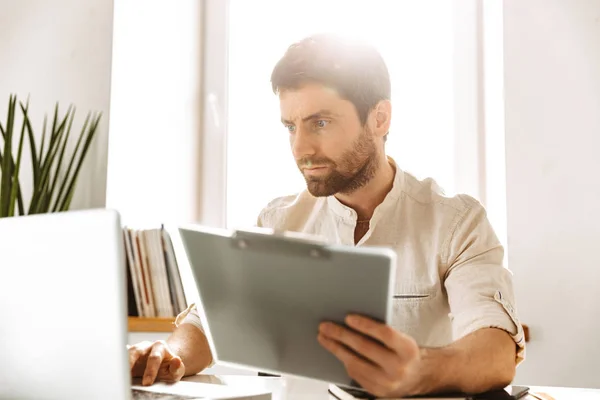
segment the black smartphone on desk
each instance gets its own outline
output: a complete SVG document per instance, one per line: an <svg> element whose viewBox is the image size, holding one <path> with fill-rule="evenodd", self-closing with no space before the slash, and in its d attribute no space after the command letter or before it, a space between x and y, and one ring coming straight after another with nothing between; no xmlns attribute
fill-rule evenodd
<svg viewBox="0 0 600 400"><path fill-rule="evenodd" d="M447 399L483 400L515 400L524 399L529 392L529 387L523 386L514 386L512 385L502 389L475 395L455 394L428 395L409 397L415 399L434 399L436 398ZM360 389L343 387L345 388L334 385L330 385L329 392L334 398L341 400L351 399L364 400L377 400L377 397L370 394Z"/></svg>
<svg viewBox="0 0 600 400"><path fill-rule="evenodd" d="M484 393L467 397L467 399L472 400L516 400L523 399L529 392L529 387L523 386L512 386L512 385L503 389Z"/></svg>

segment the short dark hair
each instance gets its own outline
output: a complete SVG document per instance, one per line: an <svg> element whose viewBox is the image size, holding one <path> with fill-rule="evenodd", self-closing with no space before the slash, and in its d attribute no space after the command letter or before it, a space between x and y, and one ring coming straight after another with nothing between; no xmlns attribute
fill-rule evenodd
<svg viewBox="0 0 600 400"><path fill-rule="evenodd" d="M391 96L391 84L388 70L384 60L376 48L368 44L331 34L320 34L311 36L291 45L273 69L271 76L272 91L276 94L283 89L295 89L307 83L319 83L336 90L341 97L353 103L356 109L362 124L366 123L369 112L382 100L389 100Z"/></svg>

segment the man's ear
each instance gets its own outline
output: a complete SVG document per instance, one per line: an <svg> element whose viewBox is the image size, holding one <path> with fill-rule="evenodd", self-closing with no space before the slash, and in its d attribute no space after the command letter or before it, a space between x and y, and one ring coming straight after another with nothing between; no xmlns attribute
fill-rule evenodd
<svg viewBox="0 0 600 400"><path fill-rule="evenodd" d="M380 137L384 137L388 133L391 122L391 102L388 100L382 100L376 105L372 111L373 123L372 129L375 134Z"/></svg>

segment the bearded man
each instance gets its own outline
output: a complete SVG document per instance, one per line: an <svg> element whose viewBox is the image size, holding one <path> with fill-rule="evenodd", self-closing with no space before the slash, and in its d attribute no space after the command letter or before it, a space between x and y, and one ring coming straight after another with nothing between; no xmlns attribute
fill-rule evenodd
<svg viewBox="0 0 600 400"><path fill-rule="evenodd" d="M345 321L350 328L323 322L315 339L343 363L350 376L368 392L381 398L449 392L478 393L506 386L513 381L517 364L524 359L524 333L515 311L512 275L503 265L504 250L488 220L481 204L467 195L445 196L431 179L419 180L401 169L385 150L392 114L390 77L385 62L376 49L371 46L330 35L315 35L291 45L274 68L271 78L273 92L279 97L281 121L289 136L291 151L306 182L306 190L298 194L274 199L260 213L257 226L318 235L333 243L357 246L388 246L397 252L397 281L393 303L393 317L389 326L354 314ZM156 380L177 381L183 376L196 374L211 364L212 356L196 310L180 315L181 323L166 342L146 342L129 347L132 376L143 376L143 384L151 384Z"/></svg>

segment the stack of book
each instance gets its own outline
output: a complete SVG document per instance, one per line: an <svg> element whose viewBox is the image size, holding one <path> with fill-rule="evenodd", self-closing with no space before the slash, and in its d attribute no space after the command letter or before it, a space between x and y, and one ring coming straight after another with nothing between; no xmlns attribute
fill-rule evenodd
<svg viewBox="0 0 600 400"><path fill-rule="evenodd" d="M163 227L152 229L136 229L125 226L123 229L127 262L128 288L128 312L129 316L152 318L172 318L187 308L187 305L182 282L171 239L167 230Z"/></svg>

